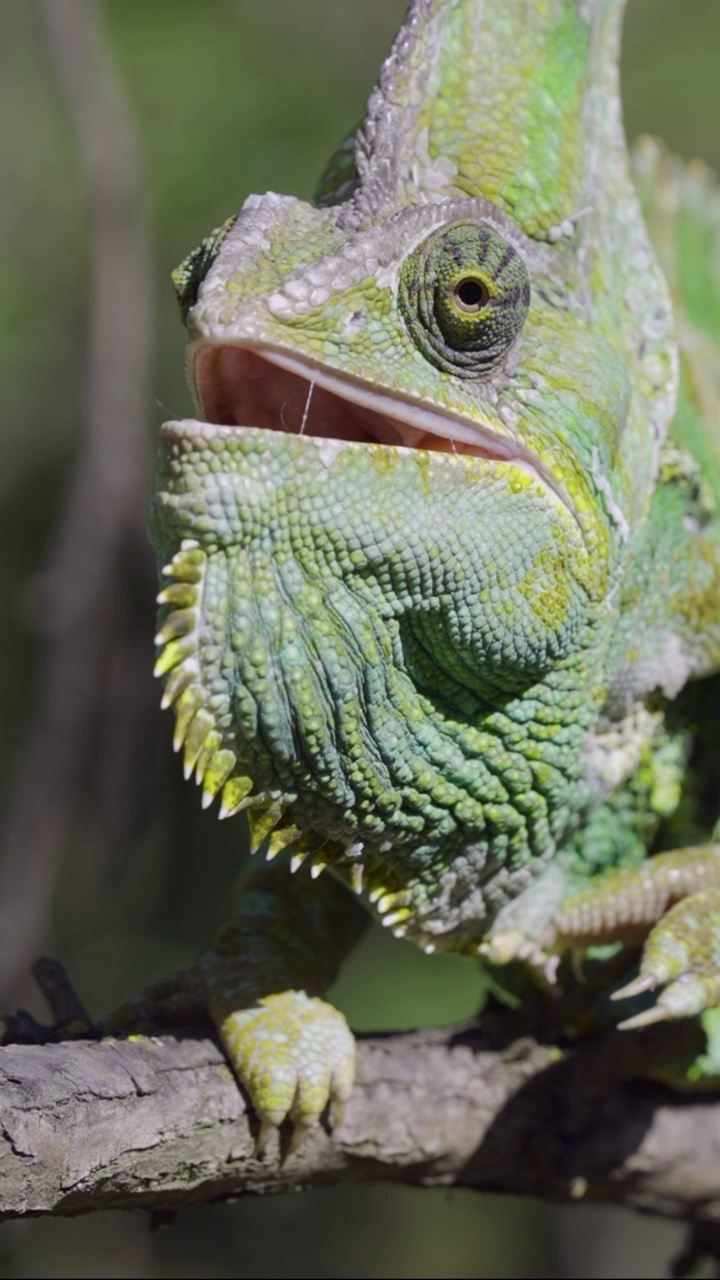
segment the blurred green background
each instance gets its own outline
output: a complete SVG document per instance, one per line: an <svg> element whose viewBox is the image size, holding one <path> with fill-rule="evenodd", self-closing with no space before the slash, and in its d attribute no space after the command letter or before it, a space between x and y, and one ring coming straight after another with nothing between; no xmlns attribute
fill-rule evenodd
<svg viewBox="0 0 720 1280"><path fill-rule="evenodd" d="M141 984L191 960L217 922L245 856L243 828L201 813L195 788L183 787L148 673L152 662L153 568L139 530L149 481L150 450L135 440L138 474L115 559L94 569L113 578L105 592L103 677L86 710L50 742L34 785L35 808L58 817L33 846L21 847L23 877L6 847L0 929L12 940L12 920L33 919L12 954L2 1006L22 1002L43 1013L23 972L39 949L61 957L92 1011L98 1013L136 991ZM149 441L164 418L189 409L183 376L183 337L168 272L208 231L237 209L247 194L271 189L309 197L328 152L357 119L404 9L402 0L71 0L78 7L93 5L131 112L140 158L150 253L145 304L153 309L153 334L146 400ZM61 604L71 587L52 582L53 554L83 450L92 275L87 183L41 0L0 0L0 385L2 466L0 470L0 752L10 811L22 814L21 777L42 726L48 659L63 625ZM11 1277L657 1276L680 1241L677 1229L607 1209L564 1210L461 1193L357 1186L182 1212L173 1229L152 1235L143 1214L7 1224L0 1229L0 1275ZM630 0L623 69L628 134L658 132L678 153L720 166L719 0ZM344 972L334 995L358 1030L453 1022L474 1012L481 984L473 964L450 957L428 957L376 931ZM56 763L75 761L64 796L51 796ZM94 555L92 528L82 543Z"/></svg>

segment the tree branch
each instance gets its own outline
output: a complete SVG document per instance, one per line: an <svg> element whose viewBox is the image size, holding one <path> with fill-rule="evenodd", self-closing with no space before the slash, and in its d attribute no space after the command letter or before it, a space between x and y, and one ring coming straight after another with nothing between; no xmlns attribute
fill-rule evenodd
<svg viewBox="0 0 720 1280"><path fill-rule="evenodd" d="M288 1156L285 1133L260 1161L254 1155L255 1122L215 1042L195 1035L9 1046L0 1050L1 1133L0 1154L0 1215L7 1218L49 1213L71 1215L112 1208L142 1208L161 1212L192 1203L341 1181L385 1180L538 1196L548 1199L616 1202L661 1215L710 1222L720 1219L720 1099L707 1094L682 1094L656 1081L631 1079L640 1068L698 1048L698 1030L692 1023L650 1028L636 1034L608 1031L562 1050L535 1037L521 1015L504 1013L481 1025L361 1039L358 1082L341 1127L332 1136L321 1129L306 1136L297 1152Z"/></svg>

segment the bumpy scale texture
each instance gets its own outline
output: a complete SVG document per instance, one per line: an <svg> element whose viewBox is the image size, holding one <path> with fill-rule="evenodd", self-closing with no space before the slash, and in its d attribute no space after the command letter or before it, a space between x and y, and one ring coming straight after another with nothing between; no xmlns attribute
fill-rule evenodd
<svg viewBox="0 0 720 1280"><path fill-rule="evenodd" d="M321 998L362 925L360 895L393 930L422 944L525 963L553 978L561 953L603 943L647 944L638 977L624 995L664 988L655 1006L629 1019L695 1014L718 1001L719 886L708 785L720 650L719 461L720 311L720 197L710 174L641 143L630 175L617 93L621 0L414 0L356 134L335 152L312 205L284 195L253 196L174 275L190 337L188 369L199 416L163 427L151 524L163 576L157 670L175 714L175 746L223 817L249 810L254 849L285 861L247 884L229 926L181 984L209 1009L266 1129L289 1115L301 1128L349 1093L353 1044L343 1020Z"/></svg>

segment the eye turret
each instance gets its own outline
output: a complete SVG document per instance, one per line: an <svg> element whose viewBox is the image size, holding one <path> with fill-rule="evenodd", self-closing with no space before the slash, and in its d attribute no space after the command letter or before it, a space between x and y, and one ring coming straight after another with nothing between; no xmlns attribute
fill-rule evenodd
<svg viewBox="0 0 720 1280"><path fill-rule="evenodd" d="M412 339L424 356L440 369L468 378L487 377L502 365L508 351L522 329L530 301L530 282L525 264L518 251L489 224L465 222L444 227L432 233L408 257L401 267L398 300L400 310Z"/></svg>
<svg viewBox="0 0 720 1280"><path fill-rule="evenodd" d="M188 313L197 300L200 287L214 261L225 238L237 219L236 213L203 240L200 245L187 256L171 273L171 277L179 303L183 319L186 320Z"/></svg>

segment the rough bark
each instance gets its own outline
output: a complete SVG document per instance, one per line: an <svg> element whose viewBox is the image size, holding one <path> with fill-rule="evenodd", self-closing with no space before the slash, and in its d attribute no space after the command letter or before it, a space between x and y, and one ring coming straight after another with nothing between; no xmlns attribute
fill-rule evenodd
<svg viewBox="0 0 720 1280"><path fill-rule="evenodd" d="M260 1160L253 1154L256 1123L216 1044L198 1034L136 1039L11 1045L0 1050L0 1213L7 1218L36 1214L78 1214L109 1208L143 1208L162 1213L186 1204L347 1180L389 1180L421 1185L450 1185L564 1201L580 1199L620 1203L651 1212L711 1224L720 1221L720 1097L707 1093L682 1093L660 1082L632 1077L678 1052L698 1050L698 1031L692 1024L650 1028L640 1034L603 1033L560 1048L537 1037L521 1014L501 1014L480 1025L369 1038L360 1041L358 1082L341 1126L332 1135L321 1129L306 1136L298 1151L288 1155L284 1132Z"/></svg>

